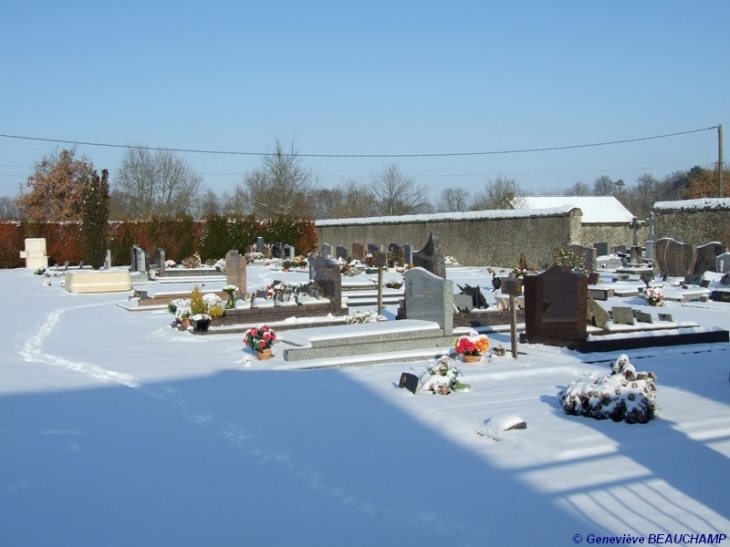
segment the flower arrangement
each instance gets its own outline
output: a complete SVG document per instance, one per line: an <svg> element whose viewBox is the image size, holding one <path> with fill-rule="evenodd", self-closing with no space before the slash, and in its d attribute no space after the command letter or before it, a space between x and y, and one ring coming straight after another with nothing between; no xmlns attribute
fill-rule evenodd
<svg viewBox="0 0 730 547"><path fill-rule="evenodd" d="M664 300L665 296L662 289L658 287L647 287L644 292L644 297L648 303L652 306L659 306L663 305Z"/></svg>
<svg viewBox="0 0 730 547"><path fill-rule="evenodd" d="M379 322L384 322L388 320L385 316L378 314L375 310L368 312L362 312L358 311L351 315L345 317L345 324L361 324Z"/></svg>
<svg viewBox="0 0 730 547"><path fill-rule="evenodd" d="M460 369L455 366L454 361L447 355L443 355L435 364L427 367L426 377L423 380L421 389L428 392L445 395L455 391L465 391L469 389L470 385L460 381L459 377L461 373Z"/></svg>
<svg viewBox="0 0 730 547"><path fill-rule="evenodd" d="M455 342L455 349L458 354L468 356L481 356L489 352L490 344L489 338L485 335L479 335L474 332L468 336L460 336Z"/></svg>
<svg viewBox="0 0 730 547"><path fill-rule="evenodd" d="M245 332L243 341L245 345L256 352L260 352L266 349L270 349L273 345L277 338L275 331L267 325L263 325L259 327L250 328Z"/></svg>
<svg viewBox="0 0 730 547"><path fill-rule="evenodd" d="M496 355L501 357L506 355L507 351L507 349L500 343L494 348L493 349L493 353Z"/></svg>

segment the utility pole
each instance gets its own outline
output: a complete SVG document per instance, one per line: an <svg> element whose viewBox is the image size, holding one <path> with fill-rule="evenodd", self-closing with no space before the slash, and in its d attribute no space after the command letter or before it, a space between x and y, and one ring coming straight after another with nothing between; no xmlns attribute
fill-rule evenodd
<svg viewBox="0 0 730 547"><path fill-rule="evenodd" d="M719 197L723 198L723 168L724 164L723 159L723 139L722 126L721 123L718 127L718 160L719 182Z"/></svg>

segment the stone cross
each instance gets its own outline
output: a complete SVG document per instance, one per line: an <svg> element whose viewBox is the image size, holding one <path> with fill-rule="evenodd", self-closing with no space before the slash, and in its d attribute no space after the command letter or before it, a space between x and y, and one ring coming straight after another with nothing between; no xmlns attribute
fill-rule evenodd
<svg viewBox="0 0 730 547"><path fill-rule="evenodd" d="M633 231L633 241L632 245L635 247L638 246L637 235L638 225L639 223L636 217L633 217L632 221L630 225Z"/></svg>

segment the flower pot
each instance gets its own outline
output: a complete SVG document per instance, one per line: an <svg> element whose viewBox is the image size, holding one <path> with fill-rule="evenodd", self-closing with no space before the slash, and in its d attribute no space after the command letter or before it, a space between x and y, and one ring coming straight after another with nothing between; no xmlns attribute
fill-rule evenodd
<svg viewBox="0 0 730 547"><path fill-rule="evenodd" d="M260 360L266 360L270 359L272 355L271 350L271 348L267 348L257 352L258 358Z"/></svg>
<svg viewBox="0 0 730 547"><path fill-rule="evenodd" d="M482 357L479 355L463 355L462 358L464 363L476 363L481 362Z"/></svg>
<svg viewBox="0 0 730 547"><path fill-rule="evenodd" d="M191 322L189 318L185 318L180 320L180 330L186 330L190 328L191 324Z"/></svg>
<svg viewBox="0 0 730 547"><path fill-rule="evenodd" d="M194 322L193 326L195 331L200 332L208 332L208 331L210 324L210 319L201 319L194 321Z"/></svg>

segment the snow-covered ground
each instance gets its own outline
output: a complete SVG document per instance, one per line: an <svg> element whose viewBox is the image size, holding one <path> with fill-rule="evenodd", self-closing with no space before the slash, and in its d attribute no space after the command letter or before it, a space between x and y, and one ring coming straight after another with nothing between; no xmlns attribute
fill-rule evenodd
<svg viewBox="0 0 730 547"><path fill-rule="evenodd" d="M397 388L402 371L421 376L433 361L290 371L279 354L269 361L256 361L243 347L241 334L195 336L169 328L172 316L164 310L137 312L117 306L128 294L83 295L67 293L53 277L50 288L28 270L0 271L4 334L0 354L0 546L27 546L420 545L572 545L611 537L659 539L691 540L682 534L730 534L730 344L658 347L626 352L637 370L657 374L657 418L643 425L565 415L558 395L570 382L608 372L619 354L579 354L540 345L521 345L519 358L492 356L487 363L462 366L462 378L471 389L443 396ZM730 304L665 303L674 319L730 329ZM449 269L455 282L492 287L483 269ZM250 267L248 286L265 285L285 274ZM528 427L495 433L495 424L513 423L519 417ZM511 346L507 333L489 334L492 345ZM644 305L635 295L615 302Z"/></svg>

